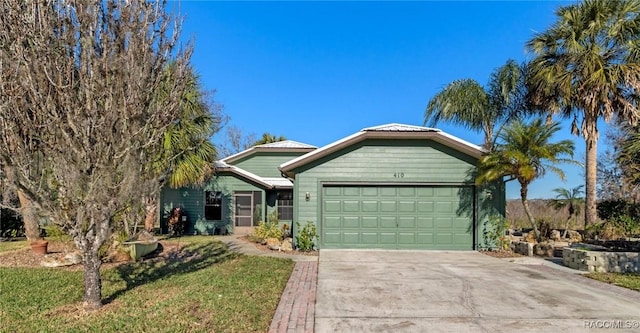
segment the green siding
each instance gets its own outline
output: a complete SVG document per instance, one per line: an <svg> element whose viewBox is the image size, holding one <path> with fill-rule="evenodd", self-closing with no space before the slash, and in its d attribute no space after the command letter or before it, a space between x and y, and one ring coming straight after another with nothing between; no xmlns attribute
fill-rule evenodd
<svg viewBox="0 0 640 333"><path fill-rule="evenodd" d="M181 188L177 189L163 188L161 195L161 205L162 209L161 213L162 224L165 221L168 213L173 207L181 206L187 214L189 223L186 233L191 234L213 234L216 227L225 226L231 232L234 224L233 217L233 193L237 191L262 191L262 202L265 203L265 191L259 187L233 175L226 175L222 174L214 177L206 184L200 188ZM204 214L204 191L219 191L223 193L223 207L222 220L218 221L206 220ZM260 218L264 218L264 209Z"/></svg>
<svg viewBox="0 0 640 333"><path fill-rule="evenodd" d="M231 164L245 170L262 177L282 177L278 167L282 164L302 155L304 153L296 152L257 152L253 154L237 161L232 162Z"/></svg>
<svg viewBox="0 0 640 333"><path fill-rule="evenodd" d="M474 158L431 140L366 140L295 170L294 212L295 220L304 223L311 220L319 228L319 218L322 212L321 201L322 185L330 183L341 184L345 183L360 184L368 183L383 184L446 184L457 185L474 183L472 173L478 160ZM474 211L474 187L466 187L465 194L461 196L457 213L473 219ZM304 200L307 192L312 196L309 201ZM482 203L490 206L499 202Z"/></svg>

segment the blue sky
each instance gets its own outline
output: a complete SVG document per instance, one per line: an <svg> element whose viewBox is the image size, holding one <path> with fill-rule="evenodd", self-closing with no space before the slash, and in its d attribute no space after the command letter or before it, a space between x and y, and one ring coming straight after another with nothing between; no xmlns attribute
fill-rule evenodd
<svg viewBox="0 0 640 333"><path fill-rule="evenodd" d="M367 127L388 123L423 125L424 109L429 99L450 82L457 79L472 78L485 85L491 72L511 58L520 62L531 58L524 46L535 32L547 29L555 20L554 10L567 1L515 1L327 2L247 2L183 1L178 5L184 18L183 37L196 41L192 62L205 88L216 91L215 100L224 105L225 113L231 117L230 124L237 126L246 134L267 132L321 147ZM530 189L530 198L546 198L554 196L552 189L558 187L572 188L583 183L583 171L578 167L564 166L567 178L564 183L552 174L534 182ZM443 123L436 127L477 145L482 142L481 134ZM576 144L576 160L584 159L584 140L569 134L569 123L565 122L556 140L571 138ZM508 198L519 198L519 184L510 182L507 189ZM600 126L601 137L599 151L605 151L604 126ZM215 143L225 139L223 135L214 137Z"/></svg>

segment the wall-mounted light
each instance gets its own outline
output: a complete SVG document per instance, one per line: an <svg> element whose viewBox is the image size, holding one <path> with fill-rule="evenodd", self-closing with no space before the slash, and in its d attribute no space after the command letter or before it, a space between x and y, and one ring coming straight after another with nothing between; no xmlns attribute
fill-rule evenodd
<svg viewBox="0 0 640 333"><path fill-rule="evenodd" d="M305 195L305 199L306 201L310 201L311 196L310 192L306 192Z"/></svg>

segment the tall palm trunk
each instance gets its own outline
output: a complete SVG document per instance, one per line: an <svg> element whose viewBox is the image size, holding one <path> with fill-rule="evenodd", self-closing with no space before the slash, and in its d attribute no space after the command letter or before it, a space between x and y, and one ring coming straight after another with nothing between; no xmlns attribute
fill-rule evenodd
<svg viewBox="0 0 640 333"><path fill-rule="evenodd" d="M530 211L530 210L527 199L528 193L528 185L526 184L521 183L521 200L526 215L532 228L533 228L537 242L541 242L541 236L539 231Z"/></svg>
<svg viewBox="0 0 640 333"><path fill-rule="evenodd" d="M585 139L586 147L586 175L585 198L585 229L589 226L595 224L597 219L596 198L597 165L597 147L598 133L596 125L597 119L586 116L584 120L583 135Z"/></svg>
<svg viewBox="0 0 640 333"><path fill-rule="evenodd" d="M33 242L42 239L40 231L39 221L38 221L34 206L30 199L26 195L22 190L18 189L17 194L21 208L21 212L25 229L25 234L29 242Z"/></svg>

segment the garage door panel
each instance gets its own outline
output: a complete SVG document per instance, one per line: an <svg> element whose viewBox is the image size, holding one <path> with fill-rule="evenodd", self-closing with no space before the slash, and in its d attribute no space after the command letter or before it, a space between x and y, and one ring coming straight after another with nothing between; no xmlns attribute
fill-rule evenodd
<svg viewBox="0 0 640 333"><path fill-rule="evenodd" d="M435 225L434 227L438 229L453 229L455 225L454 220L450 217L436 217L435 220Z"/></svg>
<svg viewBox="0 0 640 333"><path fill-rule="evenodd" d="M397 211L397 202L395 201L384 200L380 201L380 212L387 212L396 213Z"/></svg>
<svg viewBox="0 0 640 333"><path fill-rule="evenodd" d="M417 235L417 243L419 244L426 245L430 245L434 244L434 234L430 232L418 232Z"/></svg>
<svg viewBox="0 0 640 333"><path fill-rule="evenodd" d="M338 200L325 200L324 209L326 212L331 213L340 213L341 211L342 202Z"/></svg>
<svg viewBox="0 0 640 333"><path fill-rule="evenodd" d="M434 218L432 217L425 217L419 216L417 219L417 228L424 230L425 229L430 229L434 228Z"/></svg>
<svg viewBox="0 0 640 333"><path fill-rule="evenodd" d="M341 217L332 216L328 216L324 218L324 225L325 229L331 229L340 228L342 227L341 223L342 219Z"/></svg>
<svg viewBox="0 0 640 333"><path fill-rule="evenodd" d="M323 239L325 244L330 245L340 245L342 242L342 233L340 232L325 232L323 235Z"/></svg>
<svg viewBox="0 0 640 333"><path fill-rule="evenodd" d="M453 244L453 242L454 238L452 233L448 232L444 232L440 231L442 232L437 232L435 235L435 243L438 245L444 245Z"/></svg>
<svg viewBox="0 0 640 333"><path fill-rule="evenodd" d="M401 197L415 197L416 195L416 188L412 187L400 187L398 190L398 195Z"/></svg>
<svg viewBox="0 0 640 333"><path fill-rule="evenodd" d="M473 246L473 235L472 216L456 216L459 205L459 187L431 186L328 186L323 188L322 223L322 246L337 248L394 248L417 249L442 249L449 250L458 249L471 250Z"/></svg>
<svg viewBox="0 0 640 333"><path fill-rule="evenodd" d="M360 210L360 201L356 200L343 200L342 212L352 213L359 212Z"/></svg>
<svg viewBox="0 0 640 333"><path fill-rule="evenodd" d="M362 196L367 197L377 197L378 195L378 188L376 187L366 187L362 188Z"/></svg>
<svg viewBox="0 0 640 333"><path fill-rule="evenodd" d="M344 233L343 231L343 243L348 244L357 244L361 243L360 240L359 233L357 232L350 232L345 231Z"/></svg>
<svg viewBox="0 0 640 333"><path fill-rule="evenodd" d="M372 216L363 216L362 219L361 226L363 229L372 228L378 228L378 217Z"/></svg>
<svg viewBox="0 0 640 333"><path fill-rule="evenodd" d="M409 216L407 217L401 216L399 217L398 218L398 228L402 230L403 229L413 229L417 228L417 224L416 222L417 218L414 216Z"/></svg>
<svg viewBox="0 0 640 333"><path fill-rule="evenodd" d="M343 195L346 196L360 196L360 188L356 187L344 187L343 190Z"/></svg>
<svg viewBox="0 0 640 333"><path fill-rule="evenodd" d="M362 212L378 212L378 201L368 200L363 200L362 203Z"/></svg>
<svg viewBox="0 0 640 333"><path fill-rule="evenodd" d="M328 187L324 188L324 196L326 197L330 197L334 196L341 197L342 195L342 191L340 187Z"/></svg>
<svg viewBox="0 0 640 333"><path fill-rule="evenodd" d="M414 201L406 201L402 200L404 201L399 201L398 206L398 212L401 213L412 213L412 214L416 213L416 202Z"/></svg>
<svg viewBox="0 0 640 333"><path fill-rule="evenodd" d="M355 216L347 216L343 218L342 224L344 228L349 229L358 229L360 226L359 217Z"/></svg>
<svg viewBox="0 0 640 333"><path fill-rule="evenodd" d="M396 197L397 195L397 188L393 187L380 187L379 190L380 196L383 197Z"/></svg>
<svg viewBox="0 0 640 333"><path fill-rule="evenodd" d="M420 200L417 202L418 212L421 213L433 213L434 211L434 205L433 201L426 201Z"/></svg>
<svg viewBox="0 0 640 333"><path fill-rule="evenodd" d="M378 242L378 233L376 232L363 232L361 235L361 244L377 244Z"/></svg>
<svg viewBox="0 0 640 333"><path fill-rule="evenodd" d="M411 233L407 232L399 232L398 235L398 243L402 245L412 245L418 243L416 242L417 240L416 233L412 232Z"/></svg>
<svg viewBox="0 0 640 333"><path fill-rule="evenodd" d="M436 208L435 212L438 213L442 213L451 214L452 211L454 211L454 206L452 202L448 201L440 201L436 203Z"/></svg>
<svg viewBox="0 0 640 333"><path fill-rule="evenodd" d="M382 229L389 228L396 229L397 227L397 223L396 219L398 219L394 216L381 216L380 219L380 228L384 228Z"/></svg>
<svg viewBox="0 0 640 333"><path fill-rule="evenodd" d="M393 245L397 244L397 233L395 232L380 232L379 237L379 244L384 245Z"/></svg>

